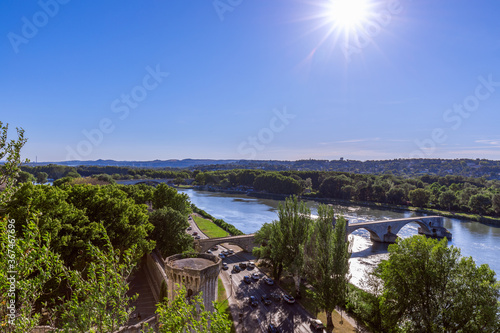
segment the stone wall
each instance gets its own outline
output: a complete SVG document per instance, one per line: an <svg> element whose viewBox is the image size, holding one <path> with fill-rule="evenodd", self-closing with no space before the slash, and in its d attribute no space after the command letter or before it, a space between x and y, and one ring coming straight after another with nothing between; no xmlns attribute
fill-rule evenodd
<svg viewBox="0 0 500 333"><path fill-rule="evenodd" d="M217 295L218 281L217 281L221 265L221 259L213 255L200 253L194 258L206 259L214 263L201 268L187 267L180 268L175 266L175 262L179 260L186 259L182 254L175 255L167 258L165 263L168 285L168 296L172 299L176 294L178 286L184 286L189 296L202 292L205 309L210 311L214 310L212 302L216 300Z"/></svg>
<svg viewBox="0 0 500 333"><path fill-rule="evenodd" d="M167 284L167 276L165 272L165 267L164 262L161 258L161 254L155 249L151 254L147 255L146 264L146 275L148 280L148 284L150 285L156 302L160 302L160 295L161 285L164 280Z"/></svg>

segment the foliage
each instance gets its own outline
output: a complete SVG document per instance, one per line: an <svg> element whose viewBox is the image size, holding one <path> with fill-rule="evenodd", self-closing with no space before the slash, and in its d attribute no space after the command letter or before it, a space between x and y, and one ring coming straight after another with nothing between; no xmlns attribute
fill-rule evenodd
<svg viewBox="0 0 500 333"><path fill-rule="evenodd" d="M15 191L16 178L20 171L20 164L29 162L28 160L22 161L20 151L27 141L27 140L24 136L24 130L21 128L16 128L17 132L17 139L8 141L7 137L8 133L8 124L3 124L0 120L0 160L5 160L4 164L0 164L0 207L12 196Z"/></svg>
<svg viewBox="0 0 500 333"><path fill-rule="evenodd" d="M267 172L269 173L262 174L256 177L253 185L256 190L261 191L265 191L270 193L289 194L300 194L302 191L302 187L300 183L295 179L291 177L284 176L278 173L272 172Z"/></svg>
<svg viewBox="0 0 500 333"><path fill-rule="evenodd" d="M43 184L47 182L48 180L48 174L44 172L38 172L36 175L36 182L40 184Z"/></svg>
<svg viewBox="0 0 500 333"><path fill-rule="evenodd" d="M312 292L318 308L325 310L327 317L327 327L333 327L332 314L336 306L344 305L347 294L349 275L349 264L350 252L349 243L346 238L346 220L342 217L337 218L334 227L333 224L335 218L332 206L320 205L318 208L318 218L313 222L310 234L305 246L305 266L304 270L309 282L313 287Z"/></svg>
<svg viewBox="0 0 500 333"><path fill-rule="evenodd" d="M65 269L65 273L71 292L70 299L58 308L61 313L60 325L65 332L97 332L101 333L112 332L127 322L130 314L134 310L128 305L134 298L127 297L128 286L127 279L135 265L133 260L134 256L135 246L122 253L114 249L104 229L102 228L103 240L106 244L105 251L91 244L88 245L88 252L90 259L88 267L81 271Z"/></svg>
<svg viewBox="0 0 500 333"><path fill-rule="evenodd" d="M303 267L303 250L305 242L308 236L309 228L311 224L310 210L306 206L304 202L299 202L297 197L294 196L286 199L284 203L279 205L278 212L278 219L269 224L265 224L257 234L256 240L260 240L262 245L254 249L253 253L258 257L269 260L273 266L273 276L278 282L284 269L288 269L298 279L297 284L300 284L300 278ZM298 285L295 290L299 290Z"/></svg>
<svg viewBox="0 0 500 333"><path fill-rule="evenodd" d="M300 193L310 185L311 194L307 193L306 196L319 196L327 198L346 200L367 201L400 205L407 205L411 203L413 206L430 209L453 210L461 212L500 216L500 202L496 206L493 200L495 195L500 195L500 180L487 180L483 178L474 178L457 175L438 176L425 174L409 178L392 174L363 174L343 172L321 171L273 171L233 169L229 170L208 171L195 173L199 184L206 183L221 189L232 186L233 190L250 191L252 186L256 190L279 194L290 194L291 183L295 182L298 190L293 193ZM479 196L470 201L475 194ZM379 161L382 165L385 161Z"/></svg>
<svg viewBox="0 0 500 333"><path fill-rule="evenodd" d="M69 172L73 172L77 173L83 177L95 176L100 174L113 175L115 179L139 179L144 178L165 179L169 178L172 179L178 176L184 178L189 178L189 172L184 170L172 170L150 169L141 169L133 167L117 166L80 165L75 167L62 165L48 164L49 165L25 166L22 167L23 170L36 175L37 173L42 172L47 173L49 178L58 179L67 176Z"/></svg>
<svg viewBox="0 0 500 333"><path fill-rule="evenodd" d="M481 215L485 215L487 211L489 206L491 206L491 199L489 195L484 193L480 193L474 195L470 197L469 202L469 206L473 212L475 212Z"/></svg>
<svg viewBox="0 0 500 333"><path fill-rule="evenodd" d="M96 175L93 175L92 177L97 179L97 180L105 182L109 184L114 184L116 183L112 176L111 176L107 174L100 174ZM69 177L69 174L68 175Z"/></svg>
<svg viewBox="0 0 500 333"><path fill-rule="evenodd" d="M180 288L178 286L177 293L174 299L161 302L157 305L157 311L159 326L159 332L170 333L192 332L207 333L230 333L232 322L228 319L228 315L217 310L212 312L205 309L201 293L193 296L188 300L186 296L186 291L184 287Z"/></svg>
<svg viewBox="0 0 500 333"><path fill-rule="evenodd" d="M120 251L124 251L135 244L137 248L136 254L137 258L154 247L154 242L146 239L153 227L148 221L147 208L143 205L136 205L132 199L128 198L125 193L113 186L103 186L78 185L71 187L58 187L46 185L35 185L27 183L22 185L12 198L6 205L6 212L18 222L17 232L19 237L23 236L25 226L31 212L40 212L39 221L39 227L42 233L48 233L53 241L52 246L54 250L62 256L66 265L73 267L83 266L87 260L85 251L88 241L98 246L104 245L98 231L101 224L105 227L113 245Z"/></svg>
<svg viewBox="0 0 500 333"><path fill-rule="evenodd" d="M128 307L129 298L125 294L128 289L126 279L133 267L132 256L133 248L126 252L119 263L119 254L112 247L103 229L98 231L103 235L108 251L103 251L89 243L89 266L82 272L65 267L59 255L50 248L51 242L48 232L42 235L38 227L38 216L32 214L25 228L24 237L15 238L16 220L8 218L0 218L0 242L1 250L5 255L0 258L0 316L0 326L11 332L28 332L41 323L42 317L41 309L45 312L43 320L71 332L109 332L127 320L131 311ZM71 295L69 300L61 298L57 307L55 299L43 304L40 303L44 295L48 294L64 280L70 284ZM16 319L9 317L10 307L15 307Z"/></svg>
<svg viewBox="0 0 500 333"><path fill-rule="evenodd" d="M495 278L495 273L486 265L476 266L472 258L461 258L459 249L452 246L448 247L446 239L439 241L421 236L414 236L389 246L389 259L381 262L375 273L383 282L383 289L380 300L382 314L388 326L395 328L399 326L405 331L417 332L494 332L500 329L500 307L498 301L500 294L500 287Z"/></svg>
<svg viewBox="0 0 500 333"><path fill-rule="evenodd" d="M409 198L411 202L412 205L418 207L422 207L426 206L428 202L430 197L430 193L426 190L421 188L417 188L409 192Z"/></svg>
<svg viewBox="0 0 500 333"><path fill-rule="evenodd" d="M20 171L16 179L17 181L17 183L22 183L31 182L35 181L35 177L31 174L27 172L23 171Z"/></svg>
<svg viewBox="0 0 500 333"><path fill-rule="evenodd" d="M67 202L84 211L90 222L95 222L104 226L114 248L122 252L136 245L137 247L135 255L136 259L140 258L143 254L151 251L154 247L154 242L147 239L148 234L153 230L153 226L149 221L146 205L138 205L122 191L118 187L111 185L100 186L96 185L76 185L67 189L68 197Z"/></svg>
<svg viewBox="0 0 500 333"><path fill-rule="evenodd" d="M169 207L156 210L149 214L149 222L155 227L151 233L151 238L156 241L157 248L161 253L163 257L166 257L174 254L181 253L191 248L193 244L192 237L185 232L186 229L189 225L185 216L172 208Z"/></svg>
<svg viewBox="0 0 500 333"><path fill-rule="evenodd" d="M457 199L457 198L454 191L450 190L446 190L446 191L440 193L439 198L439 205L442 207L446 207L450 212L452 207L456 205Z"/></svg>
<svg viewBox="0 0 500 333"><path fill-rule="evenodd" d="M62 260L50 248L50 238L47 234L41 235L37 225L37 217L31 214L25 229L24 237L16 237L16 230L19 226L17 220L9 218L0 218L0 251L3 255L0 258L0 325L5 331L25 333L29 331L39 324L41 318L41 314L33 311L38 300L43 294L49 292L47 285L52 279L57 285L62 271ZM17 317L10 315L12 307Z"/></svg>
<svg viewBox="0 0 500 333"><path fill-rule="evenodd" d="M156 188L153 193L152 203L154 209L157 209L165 207L170 207L178 211L186 216L191 212L189 198L186 193L178 193L177 190L171 187L164 183L160 183Z"/></svg>
<svg viewBox="0 0 500 333"><path fill-rule="evenodd" d="M133 199L136 204L145 204L151 202L153 196L154 188L145 184L138 184L134 185L118 185L118 188L126 193L128 197Z"/></svg>

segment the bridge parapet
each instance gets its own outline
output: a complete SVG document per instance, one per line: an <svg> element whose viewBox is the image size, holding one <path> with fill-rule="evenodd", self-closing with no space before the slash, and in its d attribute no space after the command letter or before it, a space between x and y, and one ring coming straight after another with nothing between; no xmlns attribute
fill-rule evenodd
<svg viewBox="0 0 500 333"><path fill-rule="evenodd" d="M365 229L370 232L370 237L372 241L387 243L394 243L398 237L397 234L406 224L414 222L419 225L418 233L431 237L442 238L446 237L446 238L451 239L451 234L444 226L443 216L426 216L424 217L419 217L399 219L376 221L351 224L348 222L346 226L347 230L347 235L358 229Z"/></svg>
<svg viewBox="0 0 500 333"><path fill-rule="evenodd" d="M245 251L251 253L253 248L256 246L254 234L250 234L248 235L244 235L225 237L216 238L202 239L195 240L195 250L201 253L203 253L214 246L224 243L234 244L240 247Z"/></svg>

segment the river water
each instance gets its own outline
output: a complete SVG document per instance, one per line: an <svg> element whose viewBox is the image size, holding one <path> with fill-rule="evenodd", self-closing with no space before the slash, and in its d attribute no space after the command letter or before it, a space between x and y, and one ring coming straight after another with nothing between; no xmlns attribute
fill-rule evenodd
<svg viewBox="0 0 500 333"><path fill-rule="evenodd" d="M223 219L245 233L254 233L265 223L277 219L277 211L280 201L276 200L255 198L244 195L236 195L214 192L210 192L188 189L179 191L187 194L196 206L206 211L215 217ZM500 228L486 225L477 222L446 218L443 225L452 233L453 237L449 244L460 248L463 256L472 256L477 264L488 264L496 273L500 272ZM378 243L372 244L368 231L361 229L352 233L350 237L352 244L352 255L350 262L351 282L363 288L362 281L373 268L382 260L388 257L387 249L388 245ZM413 212L399 212L359 206L334 205L335 212L343 215L352 223L367 221L404 218L422 216ZM405 238L417 234L418 227L417 223L410 223L400 230L398 237ZM318 202L306 201L307 205L311 210L313 217L317 212Z"/></svg>

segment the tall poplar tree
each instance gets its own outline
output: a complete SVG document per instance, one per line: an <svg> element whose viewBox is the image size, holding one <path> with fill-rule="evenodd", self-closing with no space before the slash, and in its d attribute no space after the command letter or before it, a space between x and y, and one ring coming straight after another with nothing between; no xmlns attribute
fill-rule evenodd
<svg viewBox="0 0 500 333"><path fill-rule="evenodd" d="M318 308L324 310L327 315L327 327L333 327L332 314L336 306L343 305L347 295L349 276L349 271L350 245L346 237L346 220L342 217L335 219L333 207L321 204L318 208L318 217L312 226L305 248L305 257L304 270L307 274L308 279L313 287L313 296L316 302Z"/></svg>

